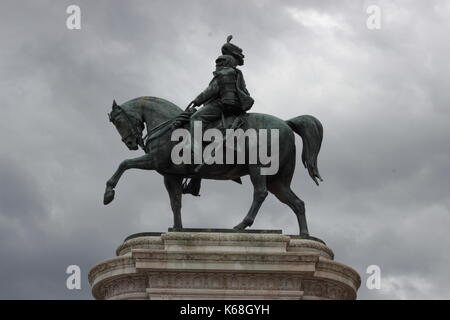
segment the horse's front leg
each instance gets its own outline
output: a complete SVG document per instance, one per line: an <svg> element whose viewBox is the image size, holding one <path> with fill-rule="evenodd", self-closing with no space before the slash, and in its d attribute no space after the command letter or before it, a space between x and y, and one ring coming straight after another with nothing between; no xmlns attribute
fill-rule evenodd
<svg viewBox="0 0 450 320"><path fill-rule="evenodd" d="M167 190L169 194L171 206L173 212L174 220L174 224L173 226L174 230L182 230L181 208L182 200L182 179L181 177L165 175L164 178L164 182Z"/></svg>
<svg viewBox="0 0 450 320"><path fill-rule="evenodd" d="M126 170L130 169L134 169L153 170L154 168L153 162L149 153L145 155L137 158L129 159L122 161L118 168L111 178L107 181L104 195L104 199L103 203L106 205L113 201L115 194L114 188L115 188L122 175Z"/></svg>

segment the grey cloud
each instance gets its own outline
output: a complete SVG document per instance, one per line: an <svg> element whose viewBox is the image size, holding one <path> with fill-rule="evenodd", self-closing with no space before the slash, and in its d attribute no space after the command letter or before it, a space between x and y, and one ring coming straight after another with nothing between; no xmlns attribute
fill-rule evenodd
<svg viewBox="0 0 450 320"><path fill-rule="evenodd" d="M0 195L0 212L3 217L9 219L16 219L25 222L28 220L34 220L38 218L43 218L45 211L45 201L46 201L33 178L15 163L6 158L0 158L0 179L2 183Z"/></svg>

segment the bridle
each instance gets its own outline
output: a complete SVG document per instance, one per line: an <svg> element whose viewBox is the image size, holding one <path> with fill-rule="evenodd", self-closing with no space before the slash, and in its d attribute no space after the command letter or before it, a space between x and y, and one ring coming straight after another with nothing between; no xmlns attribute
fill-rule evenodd
<svg viewBox="0 0 450 320"><path fill-rule="evenodd" d="M139 127L143 129L144 127L144 123L139 119L135 117L130 115L123 110L123 108L118 105L116 105L114 110L110 113L108 113L109 119L113 124L118 115L123 114L128 124L131 129L129 134L127 136L123 137L122 138L122 142L126 143L126 140L131 136L133 136L136 140L139 146L143 149L144 149L144 144L142 136L142 131L136 130L135 122L134 124L132 120L133 118ZM115 110L119 110L116 113Z"/></svg>
<svg viewBox="0 0 450 320"><path fill-rule="evenodd" d="M142 138L142 131L144 128L144 122L137 118L125 112L122 107L116 104L111 113L108 113L109 119L113 124L117 116L122 113L127 121L131 131L128 135L122 138L122 141L126 144L125 140L132 136L138 141L138 145L146 152L149 151L147 147L151 141L155 140L164 134L168 131L174 128L173 123L177 121L185 121L186 113L187 112L183 112L179 115L171 119L169 119L152 128L151 129L147 128L147 134ZM138 126L142 128L140 132L137 131L132 119L134 119ZM196 111L194 107L194 113ZM188 111L192 113L193 111Z"/></svg>

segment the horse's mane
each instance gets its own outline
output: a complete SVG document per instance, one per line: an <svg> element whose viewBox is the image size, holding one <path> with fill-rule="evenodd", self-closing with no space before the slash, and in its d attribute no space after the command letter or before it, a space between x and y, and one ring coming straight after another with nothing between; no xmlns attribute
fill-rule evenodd
<svg viewBox="0 0 450 320"><path fill-rule="evenodd" d="M158 109L160 115L164 115L168 117L173 117L179 114L182 110L178 106L171 102L162 98L155 97L151 96L144 96L135 98L125 102L121 106L128 112L135 113L137 108L141 107Z"/></svg>

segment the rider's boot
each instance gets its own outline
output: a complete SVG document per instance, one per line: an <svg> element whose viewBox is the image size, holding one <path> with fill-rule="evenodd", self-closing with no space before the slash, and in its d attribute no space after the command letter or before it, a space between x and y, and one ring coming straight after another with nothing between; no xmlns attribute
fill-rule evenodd
<svg viewBox="0 0 450 320"><path fill-rule="evenodd" d="M201 178L191 178L189 182L183 184L183 188L182 193L185 194L191 194L195 196L200 196L199 191L200 191L201 183Z"/></svg>

